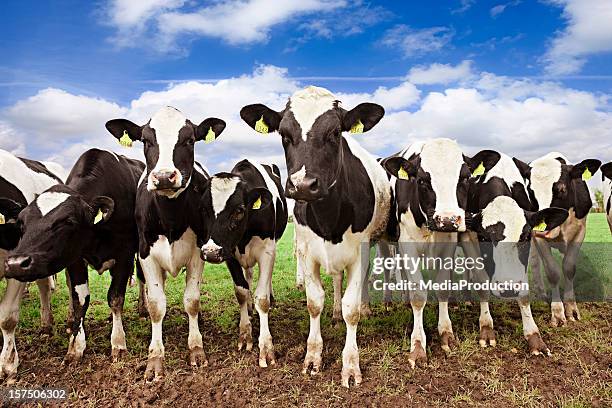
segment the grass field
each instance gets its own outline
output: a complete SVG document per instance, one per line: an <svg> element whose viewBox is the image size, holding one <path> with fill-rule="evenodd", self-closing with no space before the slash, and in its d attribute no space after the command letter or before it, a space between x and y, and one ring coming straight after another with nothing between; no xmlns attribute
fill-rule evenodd
<svg viewBox="0 0 612 408"><path fill-rule="evenodd" d="M520 315L515 304L499 303L492 306L498 345L495 349L478 347L478 305L457 304L452 307L451 317L459 346L447 357L440 349L437 334L437 307L428 304L425 316L428 365L411 371L407 362L412 317L409 309L398 303L388 312L380 305L373 305L373 315L360 323L358 335L364 384L348 391L339 386L344 328L331 326L332 281L325 275L326 303L322 324L324 342L322 374L314 378L300 374L308 329L308 318L304 293L295 289L295 264L292 254L293 227L290 223L279 246L273 280L276 304L271 311L270 325L276 349L277 367L264 370L257 368L257 347L250 353L236 351L238 332L238 309L230 276L224 266L206 265L202 289L201 329L210 366L193 373L187 363L187 319L182 307L183 275L167 281L168 311L163 325L166 350L166 379L158 384L146 384L143 379L150 333L150 322L138 318L136 307L138 290L136 286L128 289L124 319L129 355L122 361L111 365L109 340L111 327L106 299L109 276L90 272L91 303L86 324L88 347L80 366L68 368L61 364L69 340L64 330L67 308L67 293L63 274L58 275L58 289L53 293L54 334L49 337L39 337L39 307L36 285L32 285L22 305L17 335L17 346L21 361L16 387L52 386L69 389L72 406L141 406L151 404L180 406L225 405L291 405L322 406L351 404L380 406L404 404L454 406L503 404L513 406L612 406L612 306L606 302L579 304L584 320L559 329L548 326L549 308L543 301L533 305L534 314L544 340L553 352L552 358L530 357L523 337ZM578 271L578 281L598 281L597 287L610 299L612 252L612 238L603 214L591 214L589 218L587 242L596 243L587 247L588 271ZM252 319L254 338L258 333L258 318Z"/></svg>

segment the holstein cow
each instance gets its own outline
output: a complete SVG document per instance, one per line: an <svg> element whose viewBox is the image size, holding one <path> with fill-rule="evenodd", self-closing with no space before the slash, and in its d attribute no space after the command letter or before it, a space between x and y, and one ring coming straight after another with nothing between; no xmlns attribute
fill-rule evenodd
<svg viewBox="0 0 612 408"><path fill-rule="evenodd" d="M531 257L532 270L537 286L543 287L539 260L542 260L552 291L551 314L551 326L565 325L567 316L570 320L581 319L576 303L573 284L579 252L586 233L587 216L592 206L592 202L586 181L599 169L601 162L595 159L586 159L573 166L562 154L554 152L546 155L527 164L515 158L514 160L523 177L527 180L530 197L535 209L557 207L569 210L569 216L563 224L551 231L534 233L533 242L540 257L533 253ZM553 247L559 249L563 254L563 272L565 279L563 303L559 293L560 268L550 251Z"/></svg>
<svg viewBox="0 0 612 408"><path fill-rule="evenodd" d="M527 188L518 168L509 156L501 154L498 162L489 170L471 179L468 197L468 210L474 214L471 230L476 232L461 233L460 241L467 255L472 258L483 257L486 271L491 282L497 283L513 281L517 283L528 282L527 267L530 249L531 230L548 231L563 223L568 215L567 210L551 208L535 212L531 211L532 205L528 197ZM523 325L523 333L532 354L551 354L549 349L542 340L532 314L529 301L529 292L519 293L507 291L494 294L501 297L517 298L521 313ZM482 347L496 344L492 319L487 301L481 301L480 328L480 336L479 341ZM476 252L470 252L474 239L471 235L476 235Z"/></svg>
<svg viewBox="0 0 612 408"><path fill-rule="evenodd" d="M362 381L356 335L360 314L360 299L363 279L361 247L385 232L391 200L391 189L385 172L373 157L353 140L342 136L343 131L367 132L380 121L384 114L382 106L365 102L347 112L334 95L325 89L311 86L296 92L291 96L284 110L278 112L260 104L246 106L241 111L242 120L261 133L277 130L281 135L289 177L286 183L286 196L296 200L294 211L298 257L302 257L308 310L310 315L310 328L304 365L304 374L312 367L311 375L318 373L321 367L323 344L320 327L320 318L324 303L324 293L320 276L321 265L332 277L347 271L346 288L342 301L342 313L346 326L346 340L343 352L342 385L348 388L350 377L357 385Z"/></svg>
<svg viewBox="0 0 612 408"><path fill-rule="evenodd" d="M469 214L466 213L468 188L470 176L481 165L485 171L495 166L500 157L498 153L488 150L481 151L472 158L463 155L456 141L448 139L435 139L425 142L415 143L399 153L383 160L382 164L389 173L396 178L395 192L399 227L399 250L401 255L416 259L422 256L444 259L454 257L459 232L465 232L469 223ZM414 319L409 360L412 367L419 361L426 361L426 338L423 326L423 311L427 298L427 291L419 284L423 279L421 269L418 267L410 272L409 279L416 283L416 290L410 292L410 298ZM443 350L448 352L454 340L452 325L448 312L448 292L438 292L439 308L438 330ZM442 282L450 279L452 270L440 268L433 273L438 281ZM436 267L445 266L436 263Z"/></svg>
<svg viewBox="0 0 612 408"><path fill-rule="evenodd" d="M20 226L16 221L19 209L34 200L36 196L51 186L61 183L60 179L42 164L36 161L17 157L6 151L0 149L0 280L5 274L5 261L8 251L16 246L21 236ZM18 321L21 300L26 284L13 279L7 279L7 286L0 305L0 326L3 336L3 347L0 356L0 377L12 378L16 373L19 363L15 340L15 331ZM37 281L40 295L41 319L42 333L50 333L53 322L50 305L50 298L52 278L45 278Z"/></svg>
<svg viewBox="0 0 612 408"><path fill-rule="evenodd" d="M604 210L607 216L608 223L612 233L612 162L609 163L605 164L601 167L603 187L604 201Z"/></svg>
<svg viewBox="0 0 612 408"><path fill-rule="evenodd" d="M235 282L235 293L240 306L240 317L238 351L245 345L248 352L253 348L252 329L249 315L248 304L252 285L253 267L258 263L260 273L254 300L260 321L259 350L259 367L266 367L275 364L274 349L268 323L268 316L277 241L281 238L287 224L288 214L286 201L281 183L280 172L276 165L259 164L245 159L236 164L230 173L219 173L212 177L203 199L206 217L209 221L210 239L202 248L202 256L204 260L213 263L225 262Z"/></svg>
<svg viewBox="0 0 612 408"><path fill-rule="evenodd" d="M204 265L200 255L200 248L208 239L207 227L200 209L202 195L206 186L207 176L198 166L194 166L194 143L201 140L212 141L219 136L225 127L225 121L211 117L196 125L188 120L181 112L172 107L163 107L145 124L140 126L126 119L115 119L107 122L106 127L113 136L129 143L133 140L143 141L146 161L146 170L142 177L137 191L135 217L138 228L139 244L139 258L146 282L147 304L152 326L152 333L145 378L150 381L162 378L164 369L164 346L162 336L162 323L166 310L165 280L168 272L175 278L182 268L186 266L186 282L183 301L189 320L188 346L190 351L190 364L195 367L207 364L197 318L200 310L200 285Z"/></svg>
<svg viewBox="0 0 612 408"><path fill-rule="evenodd" d="M134 270L134 261L137 248L137 235L134 213L137 182L144 169L144 163L105 150L91 149L82 154L70 172L65 185L56 185L46 190L19 213L18 224L24 233L16 248L11 251L6 261L6 275L24 282L50 276L66 268L73 309L73 320L70 324L70 339L65 361L71 363L79 362L86 347L84 321L90 300L88 281L88 263L100 273L110 269L111 281L107 296L108 304L112 311L113 321L111 336L112 358L116 361L127 349L122 320L122 313L127 283Z"/></svg>

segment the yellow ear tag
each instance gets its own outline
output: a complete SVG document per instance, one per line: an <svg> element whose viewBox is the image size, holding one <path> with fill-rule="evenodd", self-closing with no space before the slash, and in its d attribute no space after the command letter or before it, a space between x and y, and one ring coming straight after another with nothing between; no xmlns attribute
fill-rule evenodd
<svg viewBox="0 0 612 408"><path fill-rule="evenodd" d="M397 174L398 178L403 180L407 180L409 179L409 175L407 171L401 166L400 167Z"/></svg>
<svg viewBox="0 0 612 408"><path fill-rule="evenodd" d="M591 179L592 175L592 174L588 168L586 168L582 175L582 179L583 181L587 181Z"/></svg>
<svg viewBox="0 0 612 408"><path fill-rule="evenodd" d="M485 168L482 162L481 162L477 168L473 171L472 176L474 177L479 176L485 173Z"/></svg>
<svg viewBox="0 0 612 408"><path fill-rule="evenodd" d="M5 222L5 218L4 215L0 213L0 225L5 224L6 220Z"/></svg>
<svg viewBox="0 0 612 408"><path fill-rule="evenodd" d="M364 127L363 123L360 121L362 120L358 120L353 126L350 130L350 133L356 134L359 133L363 133Z"/></svg>
<svg viewBox="0 0 612 408"><path fill-rule="evenodd" d="M99 210L94 220L94 224L96 224L103 220L103 214L101 210Z"/></svg>
<svg viewBox="0 0 612 408"><path fill-rule="evenodd" d="M212 126L211 128L209 128L208 132L205 137L205 140L204 138L205 143L210 143L214 141L216 136L215 132L212 130Z"/></svg>
<svg viewBox="0 0 612 408"><path fill-rule="evenodd" d="M132 147L133 142L131 138L129 136L126 130L125 129L122 136L119 140L119 143L124 147Z"/></svg>
<svg viewBox="0 0 612 408"><path fill-rule="evenodd" d="M252 209L256 210L260 209L262 204L261 197L258 197L256 201L253 204Z"/></svg>
<svg viewBox="0 0 612 408"><path fill-rule="evenodd" d="M533 231L535 231L542 232L546 230L547 226L546 222L544 221L541 222L541 223L533 227Z"/></svg>
<svg viewBox="0 0 612 408"><path fill-rule="evenodd" d="M263 114L260 119L255 123L255 130L260 133L264 134L268 134L269 130L268 126L264 121Z"/></svg>

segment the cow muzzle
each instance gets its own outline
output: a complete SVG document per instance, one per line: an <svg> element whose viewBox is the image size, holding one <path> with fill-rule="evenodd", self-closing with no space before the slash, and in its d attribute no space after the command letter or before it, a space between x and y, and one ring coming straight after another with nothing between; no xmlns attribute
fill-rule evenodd
<svg viewBox="0 0 612 408"><path fill-rule="evenodd" d="M290 178L287 180L286 187L286 196L295 200L302 201L314 201L323 198L325 194L321 187L318 179L314 177L304 177L299 181L294 183Z"/></svg>
<svg viewBox="0 0 612 408"><path fill-rule="evenodd" d="M465 214L461 214L452 212L443 212L434 214L430 221L430 228L435 231L442 232L466 232L466 219Z"/></svg>
<svg viewBox="0 0 612 408"><path fill-rule="evenodd" d="M37 268L33 258L31 256L23 255L14 255L8 257L5 261L5 277L25 282L33 281L48 276L41 272L40 268Z"/></svg>
<svg viewBox="0 0 612 408"><path fill-rule="evenodd" d="M150 178L151 184L153 190L175 190L181 187L180 174L178 170L162 170L151 172Z"/></svg>
<svg viewBox="0 0 612 408"><path fill-rule="evenodd" d="M222 263L225 259L222 247L218 246L213 240L209 240L206 244L202 246L201 251L201 258L205 261L211 263L217 264Z"/></svg>

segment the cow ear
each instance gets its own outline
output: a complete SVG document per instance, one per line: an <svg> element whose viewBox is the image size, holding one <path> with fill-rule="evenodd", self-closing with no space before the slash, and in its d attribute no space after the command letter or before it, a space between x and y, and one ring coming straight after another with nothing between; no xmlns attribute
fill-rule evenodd
<svg viewBox="0 0 612 408"><path fill-rule="evenodd" d="M272 202L272 195L267 188L259 187L261 188L255 188L251 190L247 193L247 208L250 210L261 210L267 208Z"/></svg>
<svg viewBox="0 0 612 408"><path fill-rule="evenodd" d="M414 177L416 177L417 172L415 166L409 161L402 157L398 156L392 156L382 160L381 164L390 175L398 179L403 180L409 180Z"/></svg>
<svg viewBox="0 0 612 408"><path fill-rule="evenodd" d="M531 171L531 167L526 163L515 157L511 158L519 171L524 180L529 180L530 178Z"/></svg>
<svg viewBox="0 0 612 408"><path fill-rule="evenodd" d="M112 198L105 196L97 196L91 201L90 205L93 211L93 216L92 220L93 224L103 223L108 221L112 214L114 210L114 201Z"/></svg>
<svg viewBox="0 0 612 408"><path fill-rule="evenodd" d="M378 104L370 103L361 103L351 110L345 113L342 122L342 131L349 131L352 133L361 133L369 131L372 128L381 120L385 113L384 108Z"/></svg>
<svg viewBox="0 0 612 408"><path fill-rule="evenodd" d="M584 181L588 181L597 171L601 165L601 161L596 159L585 159L579 163L572 166L570 173L571 178L576 179L581 179Z"/></svg>
<svg viewBox="0 0 612 408"><path fill-rule="evenodd" d="M122 146L127 147L132 147L132 142L136 140L141 141L142 139L142 127L126 119L113 119L106 122L105 126L108 131L117 139Z"/></svg>
<svg viewBox="0 0 612 408"><path fill-rule="evenodd" d="M251 104L243 107L240 112L240 117L252 128L258 132L263 134L278 131L282 117L281 113L275 111L262 104Z"/></svg>
<svg viewBox="0 0 612 408"><path fill-rule="evenodd" d="M567 210L555 207L551 207L535 212L531 212L525 211L527 220L533 231L538 231L540 232L549 231L559 226L565 222L569 214Z"/></svg>
<svg viewBox="0 0 612 408"><path fill-rule="evenodd" d="M4 224L11 219L17 219L19 214L25 207L25 205L10 199L6 198L0 198L0 224Z"/></svg>
<svg viewBox="0 0 612 408"><path fill-rule="evenodd" d="M213 141L222 133L226 126L225 121L217 118L208 118L201 122L198 126L196 130L196 141L204 140L207 144Z"/></svg>
<svg viewBox="0 0 612 408"><path fill-rule="evenodd" d="M472 176L478 176L484 174L496 165L499 160L500 160L501 156L498 152L491 150L482 150L472 157L471 158L467 156L463 155L464 162L466 163Z"/></svg>
<svg viewBox="0 0 612 408"><path fill-rule="evenodd" d="M612 162L609 162L609 163L602 165L600 169L604 177L605 177L612 180Z"/></svg>

